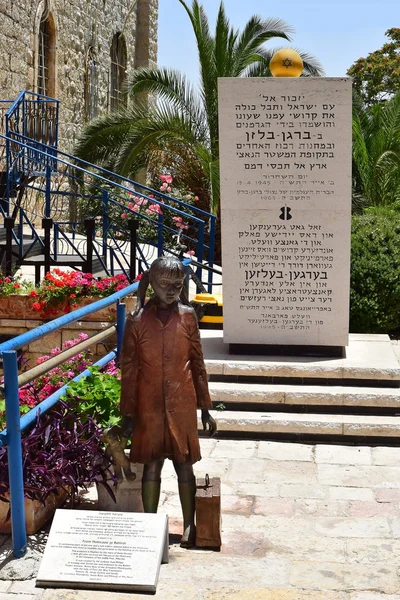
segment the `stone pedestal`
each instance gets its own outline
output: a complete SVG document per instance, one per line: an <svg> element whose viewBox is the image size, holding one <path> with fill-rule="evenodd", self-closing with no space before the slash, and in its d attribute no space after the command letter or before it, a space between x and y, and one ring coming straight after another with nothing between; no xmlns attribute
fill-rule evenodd
<svg viewBox="0 0 400 600"><path fill-rule="evenodd" d="M351 205L351 80L347 78L279 78L235 79L219 79L222 251L224 282L224 342L232 344L275 344L291 346L346 346L348 342Z"/></svg>

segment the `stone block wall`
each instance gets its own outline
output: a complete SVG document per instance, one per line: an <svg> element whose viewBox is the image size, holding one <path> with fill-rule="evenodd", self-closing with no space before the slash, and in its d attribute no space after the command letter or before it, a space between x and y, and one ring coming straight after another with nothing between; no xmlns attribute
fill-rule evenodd
<svg viewBox="0 0 400 600"><path fill-rule="evenodd" d="M0 79L1 99L15 99L22 89L37 91L38 35L41 17L48 3L55 29L55 55L54 88L55 97L61 100L60 123L60 147L65 150L72 150L73 144L85 121L85 70L88 47L95 49L98 68L98 103L99 113L107 112L109 105L111 62L110 53L111 43L115 33L122 33L126 42L127 56L127 77L136 67L156 64L157 54L157 34L158 0L90 0L12 0L0 0Z"/></svg>

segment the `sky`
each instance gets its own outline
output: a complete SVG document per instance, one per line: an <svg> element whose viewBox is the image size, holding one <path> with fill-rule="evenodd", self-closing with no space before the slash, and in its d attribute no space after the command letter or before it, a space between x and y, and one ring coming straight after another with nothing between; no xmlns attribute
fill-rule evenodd
<svg viewBox="0 0 400 600"><path fill-rule="evenodd" d="M385 35L386 30L393 27L400 27L400 0L304 0L300 1L286 0L281 3L269 3L264 0L224 0L225 11L232 25L240 30L253 14L257 14L264 18L274 17L282 19L295 30L291 44L277 38L266 45L271 48L290 47L307 51L320 61L328 77L344 77L348 68L359 58L382 47L388 39ZM189 19L185 10L178 0L159 0L158 57L158 65L173 68L184 72L194 84L197 80L197 54L194 37ZM201 0L209 20L213 32L220 0ZM191 6L192 0L186 2Z"/></svg>

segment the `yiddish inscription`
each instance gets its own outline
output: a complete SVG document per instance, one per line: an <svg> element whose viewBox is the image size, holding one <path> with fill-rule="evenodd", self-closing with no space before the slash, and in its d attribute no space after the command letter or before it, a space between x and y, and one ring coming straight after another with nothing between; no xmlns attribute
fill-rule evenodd
<svg viewBox="0 0 400 600"><path fill-rule="evenodd" d="M224 313L224 342L235 343L314 345L347 345L348 335L351 193L351 83L350 79L322 78L270 78L266 79L219 79L219 99L222 229Z"/></svg>

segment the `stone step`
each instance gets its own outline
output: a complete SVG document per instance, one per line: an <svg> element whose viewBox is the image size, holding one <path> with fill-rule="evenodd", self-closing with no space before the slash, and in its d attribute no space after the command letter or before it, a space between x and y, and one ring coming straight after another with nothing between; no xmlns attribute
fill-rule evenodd
<svg viewBox="0 0 400 600"><path fill-rule="evenodd" d="M382 334L349 334L349 345L345 348L345 358L335 358L308 356L242 356L229 354L229 345L223 343L223 332L215 330L201 330L202 345L208 374L216 378L236 378L251 377L296 379L301 383L307 379L325 379L346 380L345 385L349 385L348 381L365 380L370 380L373 387L373 381L379 381L400 382L400 367L389 336Z"/></svg>
<svg viewBox="0 0 400 600"><path fill-rule="evenodd" d="M214 404L225 403L244 404L248 403L257 404L280 404L288 406L298 405L311 406L338 406L353 407L400 408L400 388L368 387L333 386L287 385L211 382L209 384L210 394Z"/></svg>
<svg viewBox="0 0 400 600"><path fill-rule="evenodd" d="M218 432L263 435L267 434L298 435L335 436L338 440L342 437L358 437L363 436L367 437L398 438L400 434L400 417L386 417L350 415L302 414L266 412L252 412L212 411L217 423Z"/></svg>

